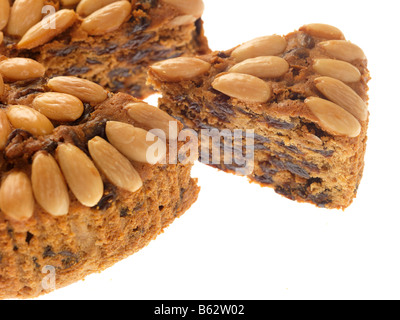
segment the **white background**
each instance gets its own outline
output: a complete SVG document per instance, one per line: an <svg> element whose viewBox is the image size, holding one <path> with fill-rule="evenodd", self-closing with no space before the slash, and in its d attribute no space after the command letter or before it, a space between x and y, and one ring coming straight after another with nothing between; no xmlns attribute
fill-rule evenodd
<svg viewBox="0 0 400 320"><path fill-rule="evenodd" d="M290 0L282 1L250 0L204 0L206 7L204 17L206 31L212 50L228 49L255 37L272 34L287 34L305 24L316 22L332 24L341 29L348 39L363 48L369 60L369 66L373 79L370 83L370 105L371 119L364 177L354 204L345 211L318 209L311 205L295 203L276 194L273 190L248 183L246 179L223 173L201 164L194 165L193 176L198 177L202 189L198 202L145 249L100 274L91 275L85 280L40 298L47 299L400 299L400 261L399 158L400 82L399 58L400 52L399 37L400 25L398 1L339 0L333 1Z"/></svg>

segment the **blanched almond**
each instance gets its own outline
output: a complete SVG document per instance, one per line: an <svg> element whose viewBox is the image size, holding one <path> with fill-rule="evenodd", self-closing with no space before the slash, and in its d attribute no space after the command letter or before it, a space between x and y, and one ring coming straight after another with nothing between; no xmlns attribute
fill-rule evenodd
<svg viewBox="0 0 400 320"><path fill-rule="evenodd" d="M34 156L32 167L32 175L31 175L33 191L37 202L44 210L54 216L60 216L68 214L70 201L67 187L60 169L54 158L51 155L41 152Z"/></svg>
<svg viewBox="0 0 400 320"><path fill-rule="evenodd" d="M25 58L10 58L0 62L0 72L3 76L5 78L11 81L20 81L32 79L37 78L44 76L45 71L45 67L37 61L31 59Z"/></svg>
<svg viewBox="0 0 400 320"><path fill-rule="evenodd" d="M158 76L162 81L175 82L190 80L195 78L209 71L211 67L209 63L204 61L200 59L189 57L180 57L178 58L170 59L153 64L149 69Z"/></svg>
<svg viewBox="0 0 400 320"><path fill-rule="evenodd" d="M96 165L108 179L112 183L116 186L127 191L134 192L140 189L143 184L139 174L134 168L129 160L124 156L115 148L105 140L99 137L96 137L89 141L88 145L90 154L92 157Z"/></svg>
<svg viewBox="0 0 400 320"><path fill-rule="evenodd" d="M328 54L334 58L345 61L350 62L354 62L352 61L366 59L365 55L362 49L356 45L348 41L342 40L332 40L319 43L319 46L323 48Z"/></svg>
<svg viewBox="0 0 400 320"><path fill-rule="evenodd" d="M240 73L252 75L261 78L272 78L279 77L287 73L289 69L289 65L286 60L279 57L272 56L260 57L249 59L235 65L228 71L231 73Z"/></svg>
<svg viewBox="0 0 400 320"><path fill-rule="evenodd" d="M229 73L223 75L216 78L212 84L213 88L233 98L236 98L243 101L253 103L265 103L270 99L271 95L271 89L270 85L266 82L256 77L249 75L245 74L233 73Z"/></svg>
<svg viewBox="0 0 400 320"><path fill-rule="evenodd" d="M4 29L6 26L8 22L10 13L10 7L9 0L0 0L0 31Z"/></svg>
<svg viewBox="0 0 400 320"><path fill-rule="evenodd" d="M191 15L197 18L200 18L204 11L204 4L202 0L163 0L163 2L173 5L175 7L184 14L189 15Z"/></svg>
<svg viewBox="0 0 400 320"><path fill-rule="evenodd" d="M339 80L345 82L350 82L348 83L356 82L360 81L361 77L361 73L356 67L349 63L343 61L330 59L316 59L313 66L314 70L321 75L331 77Z"/></svg>
<svg viewBox="0 0 400 320"><path fill-rule="evenodd" d="M25 173L16 171L9 174L2 183L0 190L0 207L6 216L17 221L23 221L27 220L33 216L35 204L32 189L31 182L28 176Z"/></svg>
<svg viewBox="0 0 400 320"><path fill-rule="evenodd" d="M154 165L166 157L166 148L157 148L157 153L152 152L152 146L159 142L158 137L147 131L122 122L109 121L106 125L106 132L109 142L120 152L130 160L146 163Z"/></svg>
<svg viewBox="0 0 400 320"><path fill-rule="evenodd" d="M75 146L71 144L62 144L57 147L56 154L57 160L68 185L72 192L81 204L88 207L94 207L101 199L104 192L104 186L100 174L92 161L85 153Z"/></svg>
<svg viewBox="0 0 400 320"><path fill-rule="evenodd" d="M82 0L77 2L79 2L79 3L76 9L76 11L80 16L84 17L88 16L94 12L114 2L119 1L117 0Z"/></svg>
<svg viewBox="0 0 400 320"><path fill-rule="evenodd" d="M0 95L1 97L4 93L5 88L4 83L4 81L2 76L0 73Z"/></svg>
<svg viewBox="0 0 400 320"><path fill-rule="evenodd" d="M39 22L42 18L42 9L44 5L44 0L16 0L11 8L11 12L9 20L7 27L7 33L11 35L22 37L30 28Z"/></svg>
<svg viewBox="0 0 400 320"><path fill-rule="evenodd" d="M4 150L5 147L8 140L8 138L12 131L11 128L8 118L5 111L0 109L0 151Z"/></svg>
<svg viewBox="0 0 400 320"><path fill-rule="evenodd" d="M344 40L345 38L342 32L342 31L335 27L330 25L324 24L314 23L316 24L309 24L302 27L299 30L309 34L315 37L317 37L329 40Z"/></svg>

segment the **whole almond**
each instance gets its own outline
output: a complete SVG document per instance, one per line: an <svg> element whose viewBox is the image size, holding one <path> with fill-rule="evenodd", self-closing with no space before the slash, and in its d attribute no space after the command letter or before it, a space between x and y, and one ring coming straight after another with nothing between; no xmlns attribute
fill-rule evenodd
<svg viewBox="0 0 400 320"><path fill-rule="evenodd" d="M319 43L319 46L323 48L327 53L329 55L334 58L348 62L352 62L356 60L360 60L367 59L362 49L356 45L348 41L342 40L332 40Z"/></svg>
<svg viewBox="0 0 400 320"><path fill-rule="evenodd" d="M283 37L276 35L266 36L257 38L243 44L238 47L232 52L232 56L239 62L243 61L247 59L254 58L262 56L276 56L282 53L286 49L287 45L287 41Z"/></svg>
<svg viewBox="0 0 400 320"><path fill-rule="evenodd" d="M5 111L0 109L0 151L4 150L8 140L8 138L12 131L8 118Z"/></svg>
<svg viewBox="0 0 400 320"><path fill-rule="evenodd" d="M318 118L320 126L331 134L347 136L352 138L356 137L360 134L361 130L361 126L359 122L355 117L345 110L336 104L326 100L320 98L314 97L309 98L304 101L314 115Z"/></svg>
<svg viewBox="0 0 400 320"><path fill-rule="evenodd" d="M33 216L35 205L30 178L25 173L14 171L5 178L0 189L0 207L2 212L8 217L17 221L23 221L27 220Z"/></svg>
<svg viewBox="0 0 400 320"><path fill-rule="evenodd" d="M143 125L149 129L161 129L165 134L165 138L173 140L177 140L178 136L178 130L170 130L174 127L179 128L181 125L178 121L160 109L143 102L137 102L135 103L131 103L125 106L129 116L134 120Z"/></svg>
<svg viewBox="0 0 400 320"><path fill-rule="evenodd" d="M41 21L36 24L29 29L22 38L17 45L17 49L32 49L47 43L55 37L60 34L66 30L78 19L78 15L76 14L74 10L63 9L58 11L54 14L45 18ZM55 28L51 28L54 24Z"/></svg>
<svg viewBox="0 0 400 320"><path fill-rule="evenodd" d="M156 148L157 153L151 152L154 145L159 143L158 138L153 134L147 131L122 122L109 121L106 125L106 132L109 142L120 152L130 160L154 165L166 157L166 147L163 141L164 147Z"/></svg>
<svg viewBox="0 0 400 320"><path fill-rule="evenodd" d="M5 89L4 81L2 76L0 73L0 95L1 97L4 93Z"/></svg>
<svg viewBox="0 0 400 320"><path fill-rule="evenodd" d="M6 26L9 20L10 11L10 7L9 0L0 0L0 31L4 29Z"/></svg>
<svg viewBox="0 0 400 320"><path fill-rule="evenodd" d="M39 205L47 212L54 216L60 216L68 214L70 201L67 187L60 169L54 158L51 155L41 152L34 156L32 167L32 174L31 176L34 195Z"/></svg>
<svg viewBox="0 0 400 320"><path fill-rule="evenodd" d="M208 72L211 67L209 63L197 58L187 57L180 57L178 58L170 59L153 64L150 69L160 80L170 82L176 82L188 80L191 80L195 78Z"/></svg>
<svg viewBox="0 0 400 320"><path fill-rule="evenodd" d="M202 0L163 0L163 2L167 3L175 7L182 13L186 15L190 15L199 18L201 17L204 11L204 4Z"/></svg>
<svg viewBox="0 0 400 320"><path fill-rule="evenodd" d="M316 24L309 24L302 27L299 30L311 35L315 37L321 38L329 40L344 40L345 38L342 32L342 31L335 27L330 25L324 24L314 23Z"/></svg>
<svg viewBox="0 0 400 320"><path fill-rule="evenodd" d="M4 39L4 35L2 31L0 31L0 46L2 44Z"/></svg>
<svg viewBox="0 0 400 320"><path fill-rule="evenodd" d="M76 9L76 11L80 16L85 17L86 17L98 10L114 2L119 1L117 0L81 0L78 5Z"/></svg>
<svg viewBox="0 0 400 320"><path fill-rule="evenodd" d="M127 191L134 192L140 189L143 184L139 174L134 168L129 160L124 156L115 148L105 140L99 137L96 137L88 142L89 151L96 165L108 179L112 183L116 186Z"/></svg>
<svg viewBox="0 0 400 320"><path fill-rule="evenodd" d="M104 185L100 174L92 161L85 153L75 146L71 144L60 144L56 151L56 157L68 185L72 192L81 204L88 207L92 207L98 204L103 196L104 190Z"/></svg>
<svg viewBox="0 0 400 320"><path fill-rule="evenodd" d="M231 73L240 73L252 75L261 78L274 78L282 76L289 71L289 65L286 60L279 57L271 56L266 56L264 57L259 57L246 60L233 66L229 71Z"/></svg>
<svg viewBox="0 0 400 320"><path fill-rule="evenodd" d="M73 6L79 3L82 0L61 0L62 5L65 6Z"/></svg>
<svg viewBox="0 0 400 320"><path fill-rule="evenodd" d="M82 101L92 103L100 103L107 99L108 94L107 91L97 84L88 80L70 76L58 76L60 77L55 77L49 80L47 86L52 90L57 92L69 94L74 96L78 98Z"/></svg>
<svg viewBox="0 0 400 320"><path fill-rule="evenodd" d="M16 0L12 6L9 21L7 27L7 33L11 35L22 37L30 28L39 22L42 18L42 9L44 5L44 0Z"/></svg>
<svg viewBox="0 0 400 320"><path fill-rule="evenodd" d="M50 119L58 121L74 121L81 117L84 110L84 106L81 100L74 96L67 94L63 93L51 92L47 92L37 96L32 102L32 106L38 111L46 116Z"/></svg>
<svg viewBox="0 0 400 320"><path fill-rule="evenodd" d="M316 86L321 93L330 100L336 104L340 106L349 112L361 121L366 121L368 117L368 109L366 104L356 92L351 88L344 83L339 80L328 77L322 77L315 79Z"/></svg>
<svg viewBox="0 0 400 320"><path fill-rule="evenodd" d="M37 61L31 59L25 58L10 58L0 62L0 74L6 79L10 81L20 81L32 79L37 78L44 76L45 71L45 67Z"/></svg>
<svg viewBox="0 0 400 320"><path fill-rule="evenodd" d="M356 82L360 81L361 77L360 71L354 66L350 63L338 60L328 59L315 59L314 62L313 67L316 72L323 76L326 76L334 78L344 82L350 82L348 83Z"/></svg>
<svg viewBox="0 0 400 320"><path fill-rule="evenodd" d="M271 95L271 89L270 85L266 82L256 77L249 75L245 74L233 73L229 73L220 76L216 78L212 84L213 88L233 98L236 98L243 101L251 103L265 103L270 99Z"/></svg>
<svg viewBox="0 0 400 320"><path fill-rule="evenodd" d="M27 106L19 105L12 105L7 110L7 115L10 122L14 128L21 129L30 132L32 135L39 136L47 135L53 133L54 127L47 117L42 114L34 109Z"/></svg>
<svg viewBox="0 0 400 320"><path fill-rule="evenodd" d="M126 1L118 1L110 4L96 11L83 20L81 28L85 31L90 35L100 35L117 30L127 19L131 12L132 8L130 2Z"/></svg>

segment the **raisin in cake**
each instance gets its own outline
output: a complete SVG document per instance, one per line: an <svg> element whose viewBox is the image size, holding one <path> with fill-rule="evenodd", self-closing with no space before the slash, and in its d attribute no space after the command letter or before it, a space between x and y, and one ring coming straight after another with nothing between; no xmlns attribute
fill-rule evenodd
<svg viewBox="0 0 400 320"><path fill-rule="evenodd" d="M367 107L367 84L370 77L364 52L356 45L346 40L342 32L334 27L322 24L311 24L283 37L276 35L257 38L230 50L217 52L195 58L178 58L157 63L150 68L149 82L163 93L159 103L161 108L199 133L207 129L230 130L254 129L254 162L251 170L245 174L253 181L265 186L271 186L278 193L290 199L314 204L320 207L344 209L350 205L356 195L363 173L369 114ZM219 163L210 163L208 156L202 156L202 160L222 170L230 172L240 172L238 164L223 157ZM210 144L208 155L225 146L223 141L220 145ZM202 145L203 150L209 147Z"/></svg>
<svg viewBox="0 0 400 320"><path fill-rule="evenodd" d="M177 143L175 148L169 148L169 142L177 140L178 130L169 132L170 121L177 122L166 113L123 93L111 94L97 84L84 79L68 76L55 77L50 80L42 76L46 69L36 61L23 58L3 59L0 63L0 299L34 297L79 280L91 273L100 271L143 248L196 201L199 190L196 180L190 177L192 163L187 161L175 162L168 160L174 151L180 152L183 142ZM165 144L165 149L161 148L151 151L155 142ZM47 281L49 271L53 270L55 279ZM21 65L26 72L21 73Z"/></svg>
<svg viewBox="0 0 400 320"><path fill-rule="evenodd" d="M90 80L113 92L125 92L143 99L154 91L146 85L147 67L155 62L174 57L207 53L209 49L203 31L203 23L200 17L204 8L202 0L138 0L126 1L104 0L14 0L16 1L0 0L0 39L3 43L0 47L0 53L10 57L20 56L37 60L46 67L47 76L76 76Z"/></svg>

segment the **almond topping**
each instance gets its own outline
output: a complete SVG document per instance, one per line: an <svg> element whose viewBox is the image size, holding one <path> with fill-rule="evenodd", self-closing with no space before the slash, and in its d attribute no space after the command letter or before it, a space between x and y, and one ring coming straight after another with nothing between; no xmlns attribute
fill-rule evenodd
<svg viewBox="0 0 400 320"><path fill-rule="evenodd" d="M321 75L331 77L339 80L345 82L351 83L360 81L361 77L360 71L354 66L350 63L338 60L328 59L316 59L314 62L314 70Z"/></svg>
<svg viewBox="0 0 400 320"><path fill-rule="evenodd" d="M240 73L252 75L261 78L274 78L282 76L289 71L289 65L286 60L279 57L270 56L268 57L259 57L246 60L233 66L229 71L231 73Z"/></svg>
<svg viewBox="0 0 400 320"><path fill-rule="evenodd" d="M352 61L366 59L365 55L362 49L356 45L348 41L342 40L332 40L319 43L319 46L323 48L328 54L334 58L345 61L350 62L354 62Z"/></svg>
<svg viewBox="0 0 400 320"><path fill-rule="evenodd" d="M109 142L119 151L130 160L154 165L166 157L166 148L156 148L156 150L152 150L152 146L158 143L158 137L147 131L122 122L108 121L106 127L106 132ZM151 151L157 151L156 154ZM160 152L161 149L165 152Z"/></svg>
<svg viewBox="0 0 400 320"><path fill-rule="evenodd" d="M336 104L340 106L349 112L361 121L366 121L368 117L368 109L366 104L356 92L351 88L344 83L336 79L328 77L321 77L314 80L317 88L322 93L330 100Z"/></svg>
<svg viewBox="0 0 400 320"><path fill-rule="evenodd" d="M25 130L36 136L47 135L53 133L54 127L47 117L32 108L26 106L20 105L15 105L11 106L7 109L7 115L9 120L13 127L20 129Z"/></svg>
<svg viewBox="0 0 400 320"><path fill-rule="evenodd" d="M336 135L340 135L347 136L351 138L357 137L361 131L361 126L357 119L352 115L348 112L339 106L329 101L320 98L314 97L309 97L305 102L314 115L319 119L319 125L325 130L332 134Z"/></svg>
<svg viewBox="0 0 400 320"><path fill-rule="evenodd" d="M95 137L94 139L90 140L88 144L90 153L97 166L107 178L112 183L116 186L127 191L135 192L141 188L143 184L139 174L134 168L129 160L110 144L100 137Z"/></svg>
<svg viewBox="0 0 400 320"><path fill-rule="evenodd" d="M243 44L238 47L232 52L232 56L239 62L252 58L263 56L276 56L282 53L286 49L287 45L287 41L283 37L276 35L266 36L257 38Z"/></svg>
<svg viewBox="0 0 400 320"><path fill-rule="evenodd" d="M10 7L9 0L0 0L0 31L4 29L6 26L8 22L10 13Z"/></svg>
<svg viewBox="0 0 400 320"><path fill-rule="evenodd" d="M100 174L92 161L85 153L75 146L71 144L62 144L57 147L56 154L57 160L68 185L72 192L81 204L88 207L92 207L98 204L102 197L104 192L104 186Z"/></svg>
<svg viewBox="0 0 400 320"><path fill-rule="evenodd" d="M170 59L153 64L149 69L159 77L162 81L175 82L190 80L195 78L208 72L211 67L209 63L199 59L190 57L180 57L178 58Z"/></svg>
<svg viewBox="0 0 400 320"><path fill-rule="evenodd" d="M68 94L53 92L47 92L37 96L32 102L32 106L38 111L46 116L50 119L58 121L74 121L81 117L84 110L83 102L74 96Z"/></svg>
<svg viewBox="0 0 400 320"><path fill-rule="evenodd" d="M6 111L4 111L0 109L0 151L4 150L8 140L8 138L12 131L11 128L9 121L5 112Z"/></svg>
<svg viewBox="0 0 400 320"><path fill-rule="evenodd" d="M5 79L12 81L20 81L43 77L45 73L45 67L37 61L31 59L23 58L10 58L0 62L0 72Z"/></svg>
<svg viewBox="0 0 400 320"><path fill-rule="evenodd" d="M182 13L187 15L191 15L197 18L201 17L204 11L204 4L202 0L163 0L164 2L169 4L177 8Z"/></svg>
<svg viewBox="0 0 400 320"><path fill-rule="evenodd" d="M271 95L271 89L270 85L266 82L256 77L249 75L245 74L233 73L229 73L220 76L216 78L212 84L213 88L233 98L236 98L243 101L251 103L265 103L270 99Z"/></svg>
<svg viewBox="0 0 400 320"><path fill-rule="evenodd" d="M74 10L63 9L63 10L58 11L53 15L48 16L41 21L36 24L28 30L17 45L18 49L32 49L41 45L45 44L69 28L76 21L78 17ZM55 25L55 28L51 27Z"/></svg>
<svg viewBox="0 0 400 320"><path fill-rule="evenodd" d="M132 8L130 2L126 1L119 1L110 4L105 7L100 9L96 11L86 18L84 20L80 27L90 35L100 35L117 30L126 20L130 14Z"/></svg>
<svg viewBox="0 0 400 320"><path fill-rule="evenodd" d="M9 174L3 182L0 189L0 209L4 212L6 216L17 221L23 221L27 220L33 216L35 205L32 189L31 182L29 178L25 173L19 172L13 172Z"/></svg>
<svg viewBox="0 0 400 320"><path fill-rule="evenodd" d="M312 36L325 39L332 40L336 39L337 40L344 40L345 38L341 30L333 26L325 24L321 24L315 23L317 24L309 24L302 27L299 30L311 35Z"/></svg>
<svg viewBox="0 0 400 320"><path fill-rule="evenodd" d="M4 83L4 81L2 76L0 73L0 95L1 97L4 93L5 88Z"/></svg>
<svg viewBox="0 0 400 320"><path fill-rule="evenodd" d="M11 12L7 29L7 33L11 35L16 36L22 37L30 28L39 22L42 18L42 9L44 5L43 0L16 0L11 8Z"/></svg>
<svg viewBox="0 0 400 320"><path fill-rule="evenodd" d="M98 10L114 2L119 1L117 0L81 0L78 5L76 9L76 11L80 16L84 17L88 16Z"/></svg>
<svg viewBox="0 0 400 320"><path fill-rule="evenodd" d="M36 200L41 207L47 212L54 216L60 216L68 214L70 201L67 187L60 169L57 163L53 157L43 152L40 152L34 156L32 167L32 177L31 175L33 189Z"/></svg>
<svg viewBox="0 0 400 320"><path fill-rule="evenodd" d="M57 92L69 94L75 96L81 100L85 102L94 103L100 103L107 99L108 95L107 91L97 84L88 80L70 76L58 76L60 77L55 77L49 80L47 86L52 90Z"/></svg>

